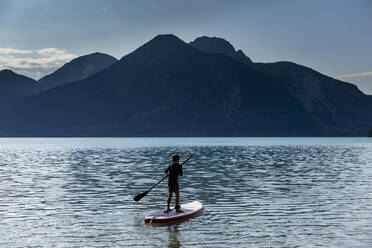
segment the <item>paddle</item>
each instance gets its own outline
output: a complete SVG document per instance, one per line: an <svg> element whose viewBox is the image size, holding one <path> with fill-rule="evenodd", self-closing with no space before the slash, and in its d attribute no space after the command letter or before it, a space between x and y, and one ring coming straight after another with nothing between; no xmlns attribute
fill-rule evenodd
<svg viewBox="0 0 372 248"><path fill-rule="evenodd" d="M165 179L169 176L167 175L165 176L159 181L148 190L134 197L134 201L138 201L142 199L144 197L154 188L159 184ZM193 157L193 155L191 155L181 163L181 165L185 164L187 161Z"/></svg>

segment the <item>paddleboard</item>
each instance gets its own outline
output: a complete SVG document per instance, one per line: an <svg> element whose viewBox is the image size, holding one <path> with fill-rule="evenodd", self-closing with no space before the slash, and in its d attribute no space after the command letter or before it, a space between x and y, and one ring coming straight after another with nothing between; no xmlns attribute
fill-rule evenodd
<svg viewBox="0 0 372 248"><path fill-rule="evenodd" d="M194 201L189 203L183 204L181 206L181 210L184 212L177 213L175 209L172 209L169 213L165 213L164 210L160 210L152 213L149 215L145 217L144 221L145 223L154 224L165 224L173 222L177 222L189 219L194 217L202 213L204 207L203 207L202 203L201 203L197 201Z"/></svg>

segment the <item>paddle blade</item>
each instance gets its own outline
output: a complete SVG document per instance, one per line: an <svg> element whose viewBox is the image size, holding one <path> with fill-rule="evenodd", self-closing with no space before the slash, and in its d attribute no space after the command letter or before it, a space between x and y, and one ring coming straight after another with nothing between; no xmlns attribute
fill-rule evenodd
<svg viewBox="0 0 372 248"><path fill-rule="evenodd" d="M145 191L147 192L144 192L138 195L133 198L135 200L133 201L137 201L136 202L140 200L145 196L147 195L149 191Z"/></svg>

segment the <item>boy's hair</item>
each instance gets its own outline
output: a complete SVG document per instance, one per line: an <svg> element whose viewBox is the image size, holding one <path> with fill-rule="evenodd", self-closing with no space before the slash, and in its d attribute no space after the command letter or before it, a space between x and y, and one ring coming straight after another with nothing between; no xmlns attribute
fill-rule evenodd
<svg viewBox="0 0 372 248"><path fill-rule="evenodd" d="M173 155L172 156L172 161L174 162L179 161L180 158L179 155L175 154Z"/></svg>

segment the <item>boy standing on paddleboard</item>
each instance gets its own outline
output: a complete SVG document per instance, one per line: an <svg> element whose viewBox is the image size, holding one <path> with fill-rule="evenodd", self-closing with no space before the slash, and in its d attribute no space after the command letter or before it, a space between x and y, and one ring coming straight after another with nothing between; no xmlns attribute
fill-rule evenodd
<svg viewBox="0 0 372 248"><path fill-rule="evenodd" d="M164 211L168 213L170 210L170 203L172 198L173 192L175 192L176 198L175 202L176 204L175 208L177 213L178 212L183 212L180 208L179 201L179 190L178 177L183 175L182 167L183 166L179 164L180 157L176 154L172 156L172 165L170 165L165 171L165 175L169 175L168 180L168 186L169 194L167 202L167 209Z"/></svg>

